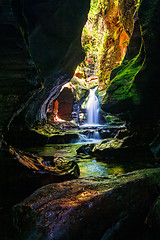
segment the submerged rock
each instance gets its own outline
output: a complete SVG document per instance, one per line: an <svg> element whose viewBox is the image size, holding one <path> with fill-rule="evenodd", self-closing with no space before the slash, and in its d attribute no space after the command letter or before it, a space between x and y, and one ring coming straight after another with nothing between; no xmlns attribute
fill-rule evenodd
<svg viewBox="0 0 160 240"><path fill-rule="evenodd" d="M102 178L94 179L81 179L69 181L63 183L51 184L43 187L39 189L22 202L13 207L13 220L14 226L17 231L16 236L20 239L34 239L38 240L42 239L69 240L80 240L106 239L107 231L110 231L116 224L119 225L118 230L112 239L119 239L119 232L121 232L121 240L125 234L135 230L136 224L143 222L151 205L158 195L156 188L159 186L160 169L150 169L148 170L141 170L118 176L111 179Z"/></svg>
<svg viewBox="0 0 160 240"><path fill-rule="evenodd" d="M87 145L82 145L81 147L77 149L77 154L82 154L80 153L89 154L91 153L93 148L95 145L96 144L85 144Z"/></svg>

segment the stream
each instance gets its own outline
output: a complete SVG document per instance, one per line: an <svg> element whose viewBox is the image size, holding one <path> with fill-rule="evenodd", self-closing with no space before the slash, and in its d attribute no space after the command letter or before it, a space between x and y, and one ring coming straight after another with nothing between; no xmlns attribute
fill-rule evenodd
<svg viewBox="0 0 160 240"><path fill-rule="evenodd" d="M105 159L101 159L92 156L88 153L84 151L76 151L84 146L90 146L90 144L95 145L100 141L102 141L106 133L111 135L111 132L116 133L119 129L123 129L125 125L113 126L101 125L93 126L83 125L78 129L67 130L65 134L71 133L75 133L79 135L79 139L71 139L71 143L62 143L52 144L52 143L44 145L43 147L34 147L25 149L25 151L41 156L53 156L57 160L69 162L67 161L74 161L78 164L80 171L80 178L93 177L97 178L100 177L110 177L114 175L123 174L129 171L134 171L132 170L140 169L144 167L138 163L134 164L128 163L123 164L119 163L114 163L106 162ZM64 135L59 136L63 141ZM107 139L110 141L110 138Z"/></svg>
<svg viewBox="0 0 160 240"><path fill-rule="evenodd" d="M110 165L101 161L98 161L96 158L86 154L77 154L77 149L78 149L85 144L79 143L71 143L69 144L48 144L43 147L26 149L28 150L27 151L34 153L41 156L54 156L54 158L59 158L59 159L63 158L63 160L69 161L73 160L78 163L78 165L80 169L80 176L81 178L86 177L105 177L109 175L116 174L123 174L124 172L123 168L121 166L115 165Z"/></svg>
<svg viewBox="0 0 160 240"><path fill-rule="evenodd" d="M98 86L90 89L89 96L88 100L86 104L87 116L85 124L81 125L76 129L69 129L57 135L57 140L51 144L47 144L42 147L26 149L25 150L29 152L34 153L40 156L52 156L58 160L66 161L66 162L70 161L74 161L78 164L80 171L80 178L91 177L108 177L112 175L116 175L126 173L124 172L135 170L135 165L134 167L130 164L125 164L125 166L120 164L114 164L106 163L104 159L98 159L95 157L93 157L85 151L80 152L80 153L76 151L81 147L90 144L96 144L100 141L107 138L109 142L111 140L108 138L113 138L116 133L121 129L125 129L125 125L117 125L111 126L106 123L102 125L99 122L99 117L100 109L98 97L97 98L96 93ZM77 140L71 138L69 142L65 143L64 139L67 134L73 134L78 136ZM142 167L136 166L136 170Z"/></svg>

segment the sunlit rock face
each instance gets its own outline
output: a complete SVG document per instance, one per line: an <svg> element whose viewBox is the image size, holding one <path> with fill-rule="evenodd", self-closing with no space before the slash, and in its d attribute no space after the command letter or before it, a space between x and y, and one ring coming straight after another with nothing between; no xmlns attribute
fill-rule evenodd
<svg viewBox="0 0 160 240"><path fill-rule="evenodd" d="M71 118L71 116L73 108L74 100L76 96L75 88L70 84L66 85L68 86L65 85L65 86L59 95L57 99L58 103L59 101L58 116L61 118L65 120L67 120Z"/></svg>
<svg viewBox="0 0 160 240"><path fill-rule="evenodd" d="M63 84L70 81L77 65L84 57L84 53L81 46L81 32L85 23L89 9L89 0L80 0L76 1L72 0L53 0L43 1L39 0L35 1L26 1L14 0L12 1L9 0L5 1L1 1L1 12L0 19L1 23L0 46L1 58L0 62L2 86L0 89L1 93L1 125L6 126L10 119L15 116L15 111L17 115L23 110L23 114L19 120L30 126L41 120L46 118L46 113L47 107L50 101L57 97Z"/></svg>
<svg viewBox="0 0 160 240"><path fill-rule="evenodd" d="M116 69L112 72L111 79L111 83L108 87L106 97L103 102L102 106L105 111L113 113L123 113L123 117L127 120L134 122L141 121L148 121L159 118L160 100L159 102L160 83L159 79L160 71L159 65L160 59L159 37L160 35L160 22L159 11L157 11L160 1L156 1L152 2L151 1L143 0L138 12L138 17L136 21L134 29L129 46L128 47L126 56L121 66Z"/></svg>
<svg viewBox="0 0 160 240"><path fill-rule="evenodd" d="M100 87L102 88L109 83L109 78L112 70L119 65L120 65L126 53L130 38L132 34L134 26L134 16L137 8L136 3L137 1L130 0L116 1L111 0L107 0L106 2L105 0L105 10L103 14L103 18L104 24L106 27L107 31L103 40L103 43L102 52L100 56L99 65L99 73Z"/></svg>

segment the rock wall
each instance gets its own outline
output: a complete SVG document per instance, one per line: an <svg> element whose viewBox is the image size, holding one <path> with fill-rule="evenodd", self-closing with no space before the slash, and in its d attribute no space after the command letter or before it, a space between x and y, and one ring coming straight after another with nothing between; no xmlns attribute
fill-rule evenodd
<svg viewBox="0 0 160 240"><path fill-rule="evenodd" d="M45 119L47 107L50 101L57 97L63 84L70 81L77 65L84 57L84 53L81 46L81 32L86 20L90 2L89 0L77 1L70 0L64 1L49 0L45 1L38 0L34 1L9 0L3 1L0 2L0 50L1 54L0 67L0 72L1 86L0 90L1 102L1 128L6 127L10 120L22 112L18 120L18 124L26 125L29 127L37 122Z"/></svg>
<svg viewBox="0 0 160 240"><path fill-rule="evenodd" d="M45 1L17 0L1 0L0 5L0 49L1 54L0 65L0 74L1 86L0 90L1 104L1 116L0 126L6 128L9 122L18 114L19 118L16 124L19 126L20 122L22 126L25 124L29 127L46 118L46 111L50 102L58 97L62 85L70 80L78 63L84 58L84 53L81 46L81 33L86 20L89 9L89 0L77 1L69 0L63 1L49 0ZM104 10L106 23L114 41L114 33L118 36L119 52L122 59L125 48L121 48L125 40L124 36L131 37L126 56L121 65L112 72L109 86L102 107L105 112L118 113L129 113L125 119L132 121L157 119L159 116L159 55L159 37L160 21L158 8L160 1L157 0L152 3L146 0L143 0L139 10L138 16L135 14L139 1L126 0L120 1L115 1L107 0L108 7ZM113 55L119 56L115 49L110 48L105 52L105 56L102 63L104 73L107 73L108 56L113 57L114 61L120 61L114 59ZM117 20L117 31L114 24ZM107 38L106 44L109 43Z"/></svg>
<svg viewBox="0 0 160 240"><path fill-rule="evenodd" d="M73 109L74 101L76 98L76 91L74 87L71 83L66 83L68 84L65 84L61 90L61 91L58 97L53 101L52 106L53 106L50 114L52 119L54 114L56 116L59 118L64 120L68 120L71 119Z"/></svg>
<svg viewBox="0 0 160 240"><path fill-rule="evenodd" d="M139 121L147 122L155 120L159 118L159 113L160 103L159 99L160 83L159 78L160 72L160 68L158 67L160 59L159 39L160 33L160 23L159 10L158 12L160 2L159 0L152 2L145 0L143 0L139 9L134 29L130 43L128 47L126 56L121 65L116 69L112 72L110 84L107 90L107 93L102 105L104 111L109 112L116 114L123 113L123 119L133 122L141 122Z"/></svg>
<svg viewBox="0 0 160 240"><path fill-rule="evenodd" d="M63 84L71 80L76 67L83 59L85 55L81 46L81 33L84 25L87 19L87 14L89 10L89 5L90 1L77 1L69 0L65 1L63 0L59 1L53 0L48 1L36 1L33 5L33 1L24 1L24 13L28 21L29 33L29 41L32 53L40 69L42 74L45 78L44 88L37 94L34 100L28 109L26 116L27 122L34 123L46 118L46 110L50 102L57 97Z"/></svg>
<svg viewBox="0 0 160 240"><path fill-rule="evenodd" d="M103 41L100 51L101 52L99 62L99 77L100 87L104 89L105 86L109 84L109 78L112 70L119 65L120 65L126 53L129 42L133 31L134 25L134 21L135 14L137 10L137 1L131 0L124 0L120 1L107 0L105 3L105 9L103 12L103 20L107 30L105 35Z"/></svg>
<svg viewBox="0 0 160 240"><path fill-rule="evenodd" d="M14 14L11 1L2 0L0 3L0 55L1 53L0 62L0 116L1 114L0 123L0 128L2 131L2 127L7 125L7 124L13 115L14 114L24 108L26 102L31 96L35 89L41 86L40 81L36 67L34 64L29 52L27 43L25 41L24 35L20 26Z"/></svg>

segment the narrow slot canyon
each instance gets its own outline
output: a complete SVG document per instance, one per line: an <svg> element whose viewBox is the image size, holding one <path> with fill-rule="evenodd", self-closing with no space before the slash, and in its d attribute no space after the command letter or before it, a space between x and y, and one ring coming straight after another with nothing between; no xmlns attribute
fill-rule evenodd
<svg viewBox="0 0 160 240"><path fill-rule="evenodd" d="M55 0L0 0L0 78L1 82L0 93L1 100L0 105L1 112L0 125L0 178L1 182L0 213L0 235L3 240L125 240L153 239L159 240L160 214L160 114L160 103L159 99L160 85L159 79L160 71L159 65L160 59L159 41L160 31L159 0L150 1L145 0Z"/></svg>

